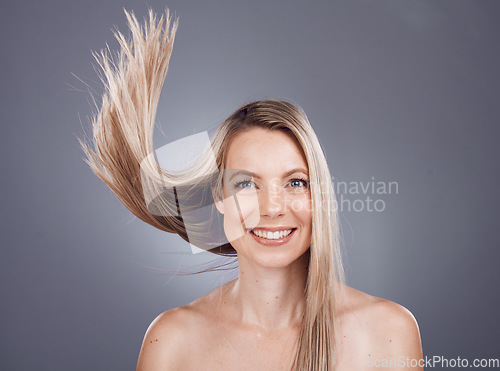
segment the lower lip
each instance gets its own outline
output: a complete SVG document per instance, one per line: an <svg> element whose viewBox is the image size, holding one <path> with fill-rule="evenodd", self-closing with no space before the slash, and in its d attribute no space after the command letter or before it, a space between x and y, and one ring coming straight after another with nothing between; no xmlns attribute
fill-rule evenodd
<svg viewBox="0 0 500 371"><path fill-rule="evenodd" d="M291 233L287 236L282 238L276 239L269 239L260 237L254 234L253 232L249 231L250 235L259 243L263 245L270 246L277 246L285 244L291 239L294 234L296 230L297 229L293 229Z"/></svg>

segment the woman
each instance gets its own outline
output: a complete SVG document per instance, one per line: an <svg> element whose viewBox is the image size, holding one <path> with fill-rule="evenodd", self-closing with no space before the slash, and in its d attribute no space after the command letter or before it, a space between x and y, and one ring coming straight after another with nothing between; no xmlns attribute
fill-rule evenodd
<svg viewBox="0 0 500 371"><path fill-rule="evenodd" d="M141 28L133 14L126 13L133 38L129 41L117 33L122 49L116 65L105 52L98 59L102 68L106 90L99 113L93 120L95 151L82 143L91 168L113 191L126 207L142 220L162 230L178 234L192 244L220 255L237 255L239 269L239 277L190 304L164 312L155 319L147 330L138 360L137 370L356 370L386 365L396 369L424 369L412 362L423 357L418 328L412 314L397 304L365 294L344 285L339 245L335 197L327 164L318 140L304 113L291 103L279 100L258 101L244 105L222 123L204 154L183 173L170 173L161 168L153 154L152 135L156 110L173 45L177 22L173 26L167 10L165 22L150 12L149 21ZM216 239L218 217L223 221L224 241ZM193 212L209 205L208 198L213 206L207 218ZM215 161L206 161L212 153Z"/></svg>

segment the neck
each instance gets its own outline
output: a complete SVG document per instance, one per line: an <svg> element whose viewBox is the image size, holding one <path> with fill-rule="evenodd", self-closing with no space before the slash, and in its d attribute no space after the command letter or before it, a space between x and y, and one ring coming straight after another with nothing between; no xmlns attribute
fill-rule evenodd
<svg viewBox="0 0 500 371"><path fill-rule="evenodd" d="M309 257L308 252L287 267L269 269L249 264L243 259L239 259L239 277L234 281L230 291L230 297L234 305L236 320L242 324L259 327L265 330L274 330L296 326L302 321L302 316L305 306L305 289L307 278Z"/></svg>

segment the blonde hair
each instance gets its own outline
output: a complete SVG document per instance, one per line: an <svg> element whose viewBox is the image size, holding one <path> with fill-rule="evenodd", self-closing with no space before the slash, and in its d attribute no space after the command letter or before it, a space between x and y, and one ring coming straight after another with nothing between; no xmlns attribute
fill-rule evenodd
<svg viewBox="0 0 500 371"><path fill-rule="evenodd" d="M80 140L90 166L97 176L102 179L128 209L140 219L161 230L178 234L187 241L220 255L234 255L235 251L228 242L216 249L210 249L203 245L203 237L196 241L186 231L187 222L180 213L175 187L186 186L188 190L187 194L208 197L207 188L216 190L209 197L221 198L222 176L228 144L236 134L255 126L284 131L295 138L304 153L309 169L309 178L312 203L312 233L308 273L305 294L306 304L293 369L321 371L334 369L338 342L337 336L335 308L340 296L344 275L341 261L337 211L335 205L335 197L326 160L316 135L303 111L289 102L272 99L248 103L237 110L220 125L207 151L212 150L216 156L215 164L205 161L199 161L183 174L170 174L161 169L154 155L152 139L157 106L171 55L178 21L173 22L167 9L165 17L158 18L150 9L149 18L142 27L133 14L125 11L132 37L128 42L120 32L115 33L121 47L116 63L106 51L95 55L102 70L105 89L98 114L92 119L94 149ZM166 185L175 192L175 198L170 197ZM157 196L153 201L147 199L146 194L153 194Z"/></svg>

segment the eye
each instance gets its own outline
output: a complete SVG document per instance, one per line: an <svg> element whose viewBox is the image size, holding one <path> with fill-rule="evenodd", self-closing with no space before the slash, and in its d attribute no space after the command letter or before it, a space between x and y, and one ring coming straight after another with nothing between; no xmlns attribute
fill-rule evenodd
<svg viewBox="0 0 500 371"><path fill-rule="evenodd" d="M301 187L307 187L308 184L306 180L302 179L292 179L290 182L290 186L294 188Z"/></svg>
<svg viewBox="0 0 500 371"><path fill-rule="evenodd" d="M234 188L239 189L248 189L253 187L254 185L252 181L248 180L244 180L244 181L237 182L234 186Z"/></svg>

